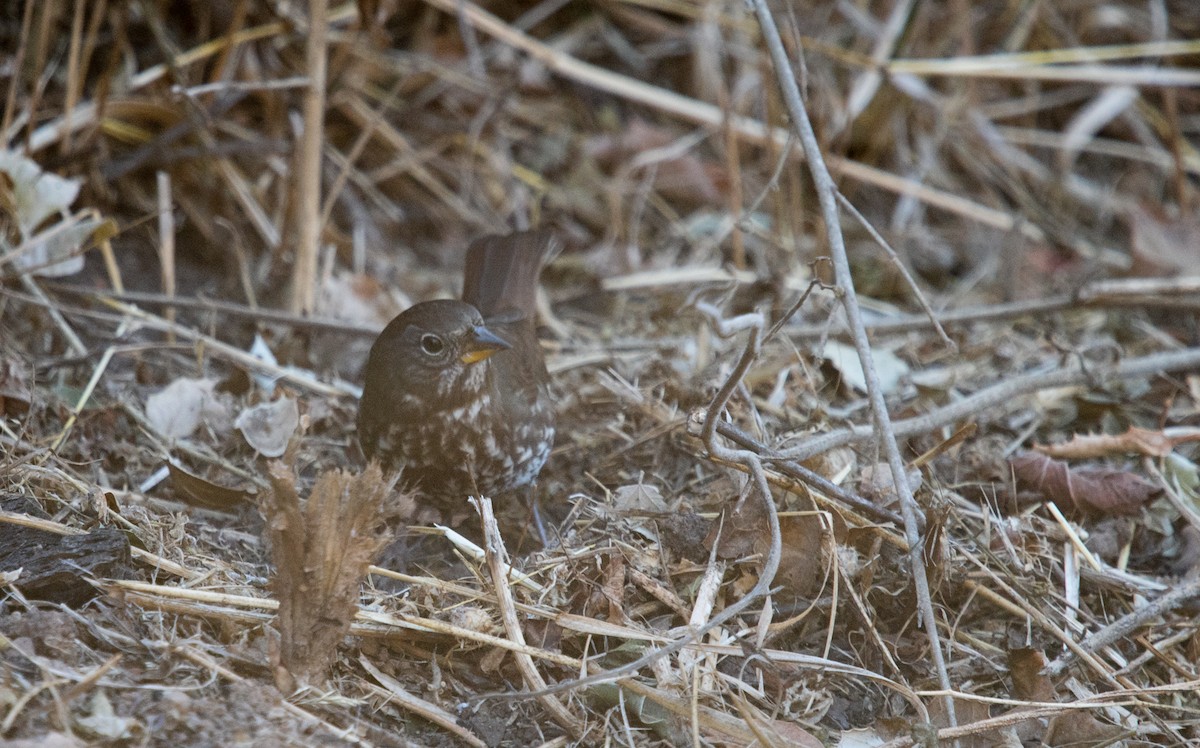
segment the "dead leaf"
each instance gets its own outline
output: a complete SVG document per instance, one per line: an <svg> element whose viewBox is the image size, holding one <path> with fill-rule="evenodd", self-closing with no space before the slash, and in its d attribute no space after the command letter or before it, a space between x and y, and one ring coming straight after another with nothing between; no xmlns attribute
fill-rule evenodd
<svg viewBox="0 0 1200 748"><path fill-rule="evenodd" d="M43 222L52 215L67 210L77 197L82 183L78 180L64 178L52 173L45 173L38 163L17 152L0 150L0 170L7 178L5 184L11 192L4 202L12 212L23 238L29 238Z"/></svg>
<svg viewBox="0 0 1200 748"><path fill-rule="evenodd" d="M1200 218L1193 214L1171 216L1158 206L1145 205L1131 209L1128 218L1130 226L1133 263L1129 274L1136 277L1153 276L1168 277L1182 275L1194 275L1200 267Z"/></svg>
<svg viewBox="0 0 1200 748"><path fill-rule="evenodd" d="M1013 695L1018 699L1028 701L1037 701L1049 703L1056 701L1054 690L1049 678L1041 672L1048 664L1044 654L1040 649L1026 648L1016 648L1008 652L1008 665L1013 684Z"/></svg>
<svg viewBox="0 0 1200 748"><path fill-rule="evenodd" d="M1194 429L1174 430L1170 432L1131 427L1125 432L1118 435L1103 434L1076 436L1067 442L1055 445L1034 445L1033 449L1048 456L1065 459L1083 459L1114 455L1135 454L1159 457L1167 456L1180 444L1200 441L1200 431Z"/></svg>
<svg viewBox="0 0 1200 748"><path fill-rule="evenodd" d="M395 298L373 277L343 271L328 277L321 286L318 308L325 316L364 325L383 326L398 314L406 304Z"/></svg>
<svg viewBox="0 0 1200 748"><path fill-rule="evenodd" d="M866 392L866 378L856 350L851 346L833 340L827 341L820 355L838 371L844 384L859 392ZM908 364L890 351L885 349L872 349L872 359L884 394L894 392L910 371Z"/></svg>
<svg viewBox="0 0 1200 748"><path fill-rule="evenodd" d="M261 455L273 458L283 455L291 438L297 431L300 421L299 411L295 400L287 397L281 397L273 402L261 403L242 411L233 425L241 431L246 441Z"/></svg>
<svg viewBox="0 0 1200 748"><path fill-rule="evenodd" d="M713 524L705 541L705 547L711 550L716 543L716 557L723 560L739 559L755 553L764 552L770 546L770 536L767 515L759 497L752 495L728 502L723 508L721 518Z"/></svg>
<svg viewBox="0 0 1200 748"><path fill-rule="evenodd" d="M160 391L146 399L146 416L153 427L166 438L176 439L189 437L203 422L217 433L224 433L229 430L232 418L227 404L214 393L218 380L205 378L179 378Z"/></svg>
<svg viewBox="0 0 1200 748"><path fill-rule="evenodd" d="M1183 527L1180 531L1179 551L1177 556L1171 561L1168 568L1172 573L1184 575L1200 564L1200 530L1189 524Z"/></svg>
<svg viewBox="0 0 1200 748"><path fill-rule="evenodd" d="M0 255L21 248L12 264L20 271L55 277L74 274L83 269L83 257L78 252L80 246L99 230L111 230L111 222L103 219L92 209L69 215L70 206L78 196L82 182L43 171L38 163L18 153L0 150L0 173L7 178L0 181L0 213L10 218L17 230L15 237L0 237ZM43 224L55 215L62 216L58 222L43 229Z"/></svg>
<svg viewBox="0 0 1200 748"><path fill-rule="evenodd" d="M220 511L232 511L254 499L255 492L222 486L192 473L173 460L167 463L172 485L189 504L202 508Z"/></svg>
<svg viewBox="0 0 1200 748"><path fill-rule="evenodd" d="M795 599L810 599L819 593L829 575L830 559L827 552L826 531L820 516L815 513L791 514L779 517L782 544L779 570L775 581L782 586L779 599L782 604L790 603L789 594Z"/></svg>
<svg viewBox="0 0 1200 748"><path fill-rule="evenodd" d="M970 699L954 698L954 706L957 725L964 727L987 719L991 716L988 704ZM1000 730L988 730L975 733L959 738L957 742L963 748L990 748L1001 743ZM928 707L931 723L939 728L945 728L950 726L944 699L940 697L931 699Z"/></svg>
<svg viewBox="0 0 1200 748"><path fill-rule="evenodd" d="M613 512L626 514L667 513L670 509L657 486L641 483L617 487L612 493Z"/></svg>
<svg viewBox="0 0 1200 748"><path fill-rule="evenodd" d="M408 299L386 288L370 276L341 272L330 276L322 283L317 307L323 315L357 325L381 329L404 308L411 304ZM373 338L360 336L351 337L341 332L320 332L312 335L307 352L315 368L336 370L343 378L358 378L365 364Z"/></svg>
<svg viewBox="0 0 1200 748"><path fill-rule="evenodd" d="M1200 498L1200 465L1193 461L1177 453L1170 453L1162 462L1164 474L1186 500L1190 502L1193 509L1200 510L1198 502Z"/></svg>
<svg viewBox="0 0 1200 748"><path fill-rule="evenodd" d="M1097 466L1073 468L1064 462L1030 452L1022 452L1008 460L1019 483L1041 494L1065 511L1077 511L1104 514L1133 514L1161 492L1159 488L1143 478L1127 470Z"/></svg>
<svg viewBox="0 0 1200 748"><path fill-rule="evenodd" d="M860 475L858 489L860 495L865 498L880 506L890 506L896 503L897 499L894 480L890 467L887 463L876 463L864 467ZM906 478L910 491L915 492L921 487L923 478L919 469L909 468L906 472Z"/></svg>
<svg viewBox="0 0 1200 748"><path fill-rule="evenodd" d="M28 369L24 363L18 359L4 356L0 361L0 417L8 416L15 417L22 416L27 412L32 401L32 393L29 383Z"/></svg>
<svg viewBox="0 0 1200 748"><path fill-rule="evenodd" d="M771 731L782 740L784 745L794 748L821 748L824 744L814 735L795 722L777 719L770 723Z"/></svg>
<svg viewBox="0 0 1200 748"><path fill-rule="evenodd" d="M888 740L874 728L856 728L842 731L836 744L837 748L872 748L883 745Z"/></svg>
<svg viewBox="0 0 1200 748"><path fill-rule="evenodd" d="M775 719L748 701L745 697L737 695L734 702L740 715L758 739L756 744L776 748L820 748L824 745L819 739L798 724L781 719Z"/></svg>
<svg viewBox="0 0 1200 748"><path fill-rule="evenodd" d="M598 712L614 708L623 708L625 715L670 744L679 744L680 733L676 718L663 706L643 695L623 689L616 683L602 683L583 689L583 699Z"/></svg>
<svg viewBox="0 0 1200 748"><path fill-rule="evenodd" d="M1112 741L1129 732L1123 727L1102 722L1089 712L1073 710L1056 716L1051 719L1044 738L1044 745L1048 748L1076 748L1080 746L1120 746Z"/></svg>
<svg viewBox="0 0 1200 748"><path fill-rule="evenodd" d="M1055 703L1057 699L1053 685L1048 677L1041 672L1048 663L1042 650L1030 648L1016 648L1008 652L1008 666L1013 685L1012 694L1016 699L1047 703ZM1046 720L1032 718L1013 726L1025 744L1040 744L1046 729Z"/></svg>
<svg viewBox="0 0 1200 748"><path fill-rule="evenodd" d="M135 730L140 731L141 725L134 719L117 715L103 689L97 689L94 694L89 705L89 715L77 718L76 723L80 730L94 738L112 741L128 739L133 737Z"/></svg>
<svg viewBox="0 0 1200 748"><path fill-rule="evenodd" d="M617 169L629 162L657 149L663 149L661 158L648 164L646 168L653 168L654 187L669 201L677 201L692 205L705 205L724 206L728 177L724 166L699 156L694 148L678 153L669 152L682 142L680 134L672 130L652 125L640 119L634 119L616 135L608 135L592 138L586 146L586 154L606 168Z"/></svg>

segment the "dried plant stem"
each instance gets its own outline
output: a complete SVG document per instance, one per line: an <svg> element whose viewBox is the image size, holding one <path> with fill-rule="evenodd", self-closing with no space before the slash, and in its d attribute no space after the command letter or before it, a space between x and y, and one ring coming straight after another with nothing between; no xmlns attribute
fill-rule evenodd
<svg viewBox="0 0 1200 748"><path fill-rule="evenodd" d="M32 275L25 273L20 276L21 284L36 301L45 308L48 315L54 322L73 353L79 356L86 356L88 352L87 347L65 318L59 309L48 297L37 280Z"/></svg>
<svg viewBox="0 0 1200 748"><path fill-rule="evenodd" d="M521 647L526 646L522 627L518 619L509 583L510 568L505 559L506 553L501 534L494 515L490 498L480 496L475 501L481 517L485 539L486 557L504 628L510 640ZM528 654L514 651L513 656L529 690L543 692L538 699L557 723L575 737L582 736L583 726L553 694L545 693L546 683Z"/></svg>
<svg viewBox="0 0 1200 748"><path fill-rule="evenodd" d="M178 323L173 324L158 316L124 303L106 294L99 294L95 296L100 303L120 312L121 316L155 330L171 331L182 339L195 343L207 353L216 353L250 369L326 397L358 396L358 389L345 382L326 384L318 379L313 373L287 366L281 366L259 358L213 336L204 334ZM69 309L48 299L44 294L36 295L13 292L8 289L0 289L0 295L43 307L50 316L62 317L62 311L87 318L113 319L113 316L89 310ZM78 355L88 354L81 341Z"/></svg>
<svg viewBox="0 0 1200 748"><path fill-rule="evenodd" d="M1097 281L1086 285L1073 294L989 305L940 311L937 318L942 326L975 322L994 322L1028 316L1044 315L1056 312L1117 307L1199 309L1200 303L1196 298L1200 291L1200 277L1184 277L1168 278L1125 278ZM867 326L873 333L898 333L927 329L930 321L925 315L905 315L900 317L880 320ZM831 332L828 325L808 325L787 329L787 335L793 339L823 338L842 331L836 329Z"/></svg>
<svg viewBox="0 0 1200 748"><path fill-rule="evenodd" d="M278 600L279 647L272 657L276 684L287 695L304 686L316 686L325 682L336 659L338 645L349 631L358 608L360 586L371 560L389 539L385 524L388 497L395 480L385 480L378 465L372 462L361 475L330 470L320 475L302 507L293 467L287 461L274 461L268 466L272 489L264 493L259 504L276 569L271 585Z"/></svg>
<svg viewBox="0 0 1200 748"><path fill-rule="evenodd" d="M336 738L352 744L370 748L371 744L359 738L348 728L340 727L320 717L285 699L281 699L279 703L281 708L299 718L306 723L321 727L328 731ZM173 643L172 647L184 657L232 682L239 683L247 682L247 679L221 664L208 654L186 644Z"/></svg>
<svg viewBox="0 0 1200 748"><path fill-rule="evenodd" d="M1083 367L1078 365L1055 371L1041 369L997 383L967 397L922 415L898 421L893 424L893 433L899 437L915 436L973 416L990 407L1015 407L1017 396L1060 387L1141 377L1167 372L1188 370L1200 366L1200 348L1188 348L1125 360L1118 364ZM795 447L779 452L777 458L800 461L840 446L865 442L874 436L870 426L861 425L820 435L805 441Z"/></svg>
<svg viewBox="0 0 1200 748"><path fill-rule="evenodd" d="M179 55L171 61L155 65L131 77L125 85L125 94L132 93L160 80L177 70L205 60L229 48L278 35L286 29L286 23L278 21L247 29L233 37L223 37L209 41ZM33 154L88 126L97 124L102 109L96 101L85 101L74 109L36 129L26 145L26 152ZM341 7L329 20L334 22L343 20L354 13L354 6L347 5ZM96 3L96 19L103 9L103 3Z"/></svg>
<svg viewBox="0 0 1200 748"><path fill-rule="evenodd" d="M303 102L303 131L297 159L296 199L294 214L298 227L291 291L291 311L306 315L314 312L321 227L321 169L324 134L325 95L327 63L328 0L309 0L309 26L306 44L306 66L309 79Z"/></svg>
<svg viewBox="0 0 1200 748"><path fill-rule="evenodd" d="M719 335L727 337L741 330L749 330L749 336L741 357L705 412L701 430L701 438L709 452L715 458L745 465L752 479L753 493L763 503L768 524L770 544L768 553L755 586L743 599L725 609L699 630L704 631L712 628L745 609L749 603L768 595L779 567L782 553L781 527L760 456L752 450L728 448L716 439L717 427L732 395L743 383L743 378L759 354L766 321L760 313L741 315L729 320L720 319L718 311L701 301L696 308L706 314Z"/></svg>
<svg viewBox="0 0 1200 748"><path fill-rule="evenodd" d="M866 380L873 418L892 474L903 517L915 592L939 682L945 691L952 688L943 653L924 560L924 548L919 527L919 509L907 480L904 463L894 433L855 293L842 233L836 196L837 188L823 160L819 145L771 12L765 0L754 0L752 4L758 19L792 125L802 145L818 197L843 305ZM957 726L953 697L945 696L944 700L949 726Z"/></svg>
<svg viewBox="0 0 1200 748"><path fill-rule="evenodd" d="M486 748L487 744L463 726L458 724L455 716L435 704L415 696L403 687L401 683L376 667L364 656L360 655L359 662L382 686L366 684L369 690L376 695L445 729L467 744L471 748Z"/></svg>
<svg viewBox="0 0 1200 748"><path fill-rule="evenodd" d="M156 175L157 181L159 244L159 253L161 268L161 278L163 294L169 299L174 299L176 288L175 227L170 176L166 171L158 171ZM168 322L174 324L176 320L176 310L174 306L169 306L163 311ZM167 343L171 345L175 343L174 331L167 330Z"/></svg>
<svg viewBox="0 0 1200 748"><path fill-rule="evenodd" d="M1173 482L1168 480L1149 457L1143 459L1143 465L1149 475L1153 477L1163 490L1164 495L1184 520L1185 519L1195 531L1200 531L1200 511L1198 511L1192 498L1181 493Z"/></svg>
<svg viewBox="0 0 1200 748"><path fill-rule="evenodd" d="M304 317L281 310L195 296L169 296L158 293L131 291L110 293L80 286L55 284L47 286L50 290L97 299L110 299L144 306L165 307L210 312L237 318L243 318L305 330L335 332L354 337L373 338L379 334L381 325L369 326L327 317Z"/></svg>
<svg viewBox="0 0 1200 748"><path fill-rule="evenodd" d="M782 148L790 144L786 129L769 127L759 120L722 111L720 107L589 64L536 40L474 4L463 0L425 0L431 5L446 13L469 21L473 26L530 55L552 71L569 79L704 126L719 129L727 123L730 130L746 141L761 144L772 142ZM991 208L965 198L852 160L831 156L826 161L841 176L860 181L897 194L914 197L927 204L1002 231L1014 231L1034 241L1045 240L1044 232L1030 222L1019 220L1008 212Z"/></svg>
<svg viewBox="0 0 1200 748"><path fill-rule="evenodd" d="M108 346L97 363L89 380L76 403L72 408L69 416L50 446L50 451L55 452L59 449L76 423L79 415L90 400L114 355L120 349L116 346Z"/></svg>
<svg viewBox="0 0 1200 748"><path fill-rule="evenodd" d="M90 3L77 2L72 17L71 30L66 69L67 75L65 98L63 108L65 116L69 118L71 112L78 101L86 71L86 67L80 64L81 50L83 38L83 25L85 13ZM63 153L69 151L71 144L71 139L68 135L63 144Z"/></svg>
<svg viewBox="0 0 1200 748"><path fill-rule="evenodd" d="M110 299L101 299L110 307L150 328L173 332L180 338L203 345L207 352L223 356L248 368L291 383L312 392L326 396L340 397L348 394L345 389L326 384L300 370L271 363L217 339L176 323L171 323L160 317L148 313L135 307Z"/></svg>
<svg viewBox="0 0 1200 748"><path fill-rule="evenodd" d="M0 122L0 135L4 140L6 145L11 135L9 131L14 121L16 114L17 93L21 82L33 14L33 9L39 4L34 0L27 0L22 16L20 37L20 42L13 56L10 78L10 86L6 96L3 118Z"/></svg>
<svg viewBox="0 0 1200 748"><path fill-rule="evenodd" d="M1077 643L1081 650L1091 653L1115 644L1122 639L1130 636L1139 628L1149 625L1158 618L1200 597L1200 576L1192 576L1181 584L1147 604L1101 628L1093 631ZM1051 678L1061 675L1076 660L1074 651L1068 651L1044 668L1042 673Z"/></svg>
<svg viewBox="0 0 1200 748"><path fill-rule="evenodd" d="M902 0L894 5L877 39L870 59L873 64L857 77L846 100L844 121L837 130L844 131L864 111L874 98L884 80L884 75L880 67L891 58L903 37L903 33L908 27L916 3L912 0Z"/></svg>
<svg viewBox="0 0 1200 748"><path fill-rule="evenodd" d="M810 470L797 462L782 458L772 448L728 422L719 422L717 426L717 433L743 448L752 450L766 461L770 461L777 472L794 481L800 482L820 493L837 500L846 506L879 522L892 522L899 526L903 523L902 517L890 509L878 505L830 481L823 476Z"/></svg>
<svg viewBox="0 0 1200 748"><path fill-rule="evenodd" d="M1119 307L1157 308L1183 306L1193 309L1200 307L1193 299L1200 291L1200 277L1176 277L1172 278L1125 278L1099 281L1086 285L1074 295L1053 296L1040 299L939 311L937 322L942 326L984 322L995 322L1022 317L1043 315L1064 311ZM120 277L113 274L114 292L107 293L90 288L57 282L44 284L48 290L95 298L109 298L141 305L164 306L213 312L305 329L332 331L354 336L374 338L381 328L325 317L304 317L284 311L195 296L168 297L159 293L124 291L115 288ZM602 283L606 290L635 289L663 285L718 283L752 284L757 281L753 273L731 273L719 268L679 268L672 271L676 277L660 271L605 278ZM928 329L931 323L929 314L914 314L879 320L866 324L868 331L877 334L900 333ZM807 325L783 330L787 337L796 340L828 337L842 332L827 325ZM788 281L785 286L790 290L802 290L805 286Z"/></svg>

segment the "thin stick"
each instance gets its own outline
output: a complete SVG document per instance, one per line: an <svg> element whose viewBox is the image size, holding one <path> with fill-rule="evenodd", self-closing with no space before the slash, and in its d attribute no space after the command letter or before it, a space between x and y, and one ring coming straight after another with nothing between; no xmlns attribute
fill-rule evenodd
<svg viewBox="0 0 1200 748"><path fill-rule="evenodd" d="M113 355L120 349L116 346L109 346L101 356L89 380L76 403L71 409L70 414L62 428L50 446L50 453L57 452L74 426L78 417L90 399L112 359ZM48 457L49 452L43 456Z"/></svg>
<svg viewBox="0 0 1200 748"><path fill-rule="evenodd" d="M884 74L881 68L893 55L911 18L915 4L914 0L902 0L894 5L877 39L870 59L873 64L857 76L846 99L844 121L838 126L836 134L842 132L851 125L873 100L884 80Z"/></svg>
<svg viewBox="0 0 1200 748"><path fill-rule="evenodd" d="M43 2L39 3L41 15L37 38L34 44L34 60L30 69L31 87L29 98L23 109L30 115L26 118L25 128L26 132L25 139L27 144L32 135L36 119L36 114L41 106L43 93L48 80L44 75L49 50L51 46L50 39L52 26L57 26L58 14L52 3Z"/></svg>
<svg viewBox="0 0 1200 748"><path fill-rule="evenodd" d="M904 463L892 429L883 390L875 369L869 341L858 305L841 229L836 197L837 188L824 162L818 142L772 15L765 0L752 1L790 118L802 145L817 192L837 280L843 292L841 298L865 377L874 421L891 470L903 517L916 596L939 682L944 690L951 690L951 685L936 624L936 615L931 598L918 516L919 509L907 480ZM953 697L947 695L944 699L949 727L957 726Z"/></svg>
<svg viewBox="0 0 1200 748"><path fill-rule="evenodd" d="M503 624L509 639L521 648L526 646L523 631L517 617L509 582L509 567L504 558L506 553L501 535L492 509L491 498L479 497L475 501L480 514L485 538L486 556ZM582 736L582 724L556 697L544 692L538 699L558 724L576 737ZM514 652L513 656L528 688L533 691L545 691L546 683L529 655L522 652Z"/></svg>
<svg viewBox="0 0 1200 748"><path fill-rule="evenodd" d="M208 351L221 355L252 370L261 372L318 394L330 397L343 397L352 393L344 387L340 387L324 383L298 369L281 367L258 358L242 350L217 339L178 324L173 324L162 318L139 309L113 300L105 300L109 306L147 326L164 332L171 331L183 339L200 344Z"/></svg>
<svg viewBox="0 0 1200 748"><path fill-rule="evenodd" d="M176 291L175 236L174 216L172 206L170 175L166 172L157 171L158 224L160 239L159 253L161 265L161 275L163 294L172 300ZM176 320L176 310L174 306L168 306L165 310L165 317L172 325ZM173 331L168 331L167 340L170 345L176 343Z"/></svg>
<svg viewBox="0 0 1200 748"><path fill-rule="evenodd" d="M794 461L785 459L767 445L741 430L734 424L723 421L717 424L717 433L743 448L752 450L766 461L770 461L777 471L791 479L805 484L815 491L840 501L855 511L881 522L892 522L899 526L903 523L902 517L894 511L878 505L832 482L823 476Z"/></svg>
<svg viewBox="0 0 1200 748"><path fill-rule="evenodd" d="M1131 359L1112 365L1099 365L1086 369L1077 365L1057 371L1044 368L999 382L962 399L919 416L897 421L893 424L893 433L901 439L924 433L976 415L986 409L996 407L1014 407L1018 396L1053 388L1148 376L1167 372L1187 370L1200 366L1200 348L1188 348ZM870 425L860 425L823 434L804 441L794 447L778 452L778 458L801 461L839 446L862 443L873 437Z"/></svg>
<svg viewBox="0 0 1200 748"><path fill-rule="evenodd" d="M488 744L457 722L457 718L439 706L409 693L399 681L383 672L360 654L359 662L383 687L368 683L363 683L371 693L439 726L454 735L472 748L487 748Z"/></svg>
<svg viewBox="0 0 1200 748"><path fill-rule="evenodd" d="M279 35L287 29L287 24L282 21L274 21L269 23L246 29L234 36L227 36L208 41L180 54L170 61L158 64L132 76L126 84L125 93L130 94L158 81L172 73L207 59L220 53L224 50ZM33 134L26 147L27 154L33 154L57 142L72 133L97 123L102 111L95 101L88 101L81 104L72 112L39 127ZM342 23L356 15L356 6L351 3L345 3L334 11L327 20L332 23ZM104 2L97 2L94 18L101 18ZM25 39L27 35L23 32L20 38ZM38 0L31 0L32 5Z"/></svg>
<svg viewBox="0 0 1200 748"><path fill-rule="evenodd" d="M860 224L885 252L909 288L918 304L926 315L938 336L951 351L957 350L957 345L949 338L933 310L908 269L886 239L879 233L871 222L840 191L835 194L840 203Z"/></svg>
<svg viewBox="0 0 1200 748"><path fill-rule="evenodd" d="M20 276L21 282L30 295L34 297L43 306L66 340L68 345L77 356L86 356L88 351L87 347L62 314L55 304L50 301L45 292L31 274L25 273Z"/></svg>
<svg viewBox="0 0 1200 748"><path fill-rule="evenodd" d="M1150 624L1161 617L1200 597L1200 577L1193 576L1151 602L1089 634L1078 642L1078 648L1090 653L1111 645L1130 636L1137 629ZM1075 660L1074 651L1067 651L1043 669L1042 673L1048 677L1054 678L1062 674Z"/></svg>
<svg viewBox="0 0 1200 748"><path fill-rule="evenodd" d="M304 317L281 310L244 305L239 303L201 297L181 296L170 298L162 294L136 291L110 293L90 288L65 284L47 284L50 290L76 295L98 300L108 299L153 307L172 307L244 318L301 329L338 333L354 337L375 338L383 327L357 324L328 317Z"/></svg>

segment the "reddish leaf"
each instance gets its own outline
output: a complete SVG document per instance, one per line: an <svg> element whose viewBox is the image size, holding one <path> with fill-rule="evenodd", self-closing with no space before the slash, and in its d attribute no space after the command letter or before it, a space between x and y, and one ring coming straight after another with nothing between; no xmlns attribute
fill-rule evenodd
<svg viewBox="0 0 1200 748"><path fill-rule="evenodd" d="M1067 463L1030 452L1022 452L1009 460L1018 482L1025 487L1038 492L1064 510L1109 514L1133 514L1161 491L1158 487L1133 473L1122 469L1095 466L1071 468Z"/></svg>
<svg viewBox="0 0 1200 748"><path fill-rule="evenodd" d="M1048 677L1041 672L1048 663L1043 652L1039 649L1019 648L1008 651L1008 664L1013 684L1013 694L1016 698L1029 701L1052 702L1056 701L1053 686Z"/></svg>

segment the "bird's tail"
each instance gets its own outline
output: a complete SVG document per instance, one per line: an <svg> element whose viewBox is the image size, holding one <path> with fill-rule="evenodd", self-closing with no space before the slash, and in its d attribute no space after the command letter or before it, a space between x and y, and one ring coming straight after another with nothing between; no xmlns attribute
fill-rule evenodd
<svg viewBox="0 0 1200 748"><path fill-rule="evenodd" d="M494 235L481 238L472 243L466 255L462 299L476 307L486 319L516 313L532 321L536 316L536 288L542 266L560 247L560 242L554 234L546 230L533 230L504 235Z"/></svg>

